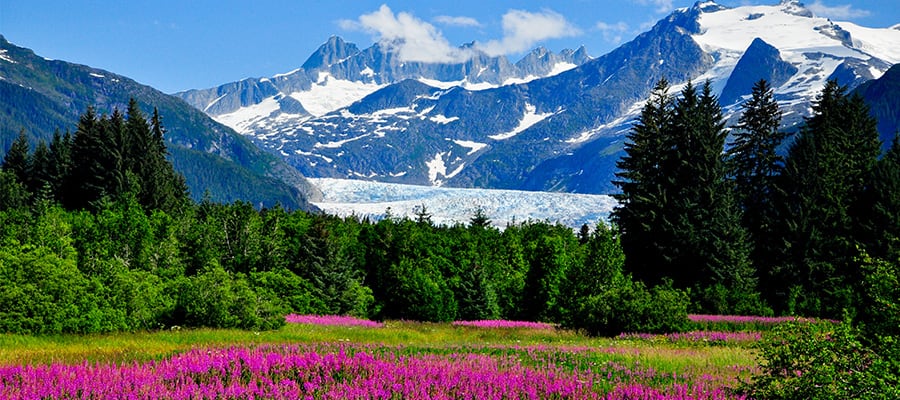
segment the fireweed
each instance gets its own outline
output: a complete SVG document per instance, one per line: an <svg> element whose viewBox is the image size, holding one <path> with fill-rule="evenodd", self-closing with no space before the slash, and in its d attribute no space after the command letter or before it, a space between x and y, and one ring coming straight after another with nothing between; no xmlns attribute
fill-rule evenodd
<svg viewBox="0 0 900 400"><path fill-rule="evenodd" d="M674 343L693 343L716 344L747 344L759 342L761 339L761 333L757 332L724 332L702 331L691 331L693 332L662 334L632 333L624 333L619 335L618 338L632 340L636 339L649 341L662 340Z"/></svg>
<svg viewBox="0 0 900 400"><path fill-rule="evenodd" d="M332 316L304 315L290 314L285 317L287 323L320 325L339 326L356 326L376 328L384 325L378 322L356 318L349 316Z"/></svg>
<svg viewBox="0 0 900 400"><path fill-rule="evenodd" d="M753 316L721 315L713 315L689 314L688 317L692 325L693 329L707 331L770 331L774 326L790 322L809 323L821 322L822 321L836 323L839 321L827 320L818 320L813 318L793 317L775 317Z"/></svg>
<svg viewBox="0 0 900 400"><path fill-rule="evenodd" d="M591 349L546 347L460 349L439 354L398 346L338 344L294 345L197 349L159 361L142 363L84 363L76 365L55 364L0 367L0 397L12 399L131 398L206 399L220 398L315 399L523 399L742 399L725 388L719 381L704 374L690 375L666 374L636 365L628 366L613 362L598 364L590 360Z"/></svg>
<svg viewBox="0 0 900 400"><path fill-rule="evenodd" d="M456 321L452 323L455 326L462 326L484 328L515 328L538 329L554 329L554 325L540 322L520 321L496 320L477 320L475 321Z"/></svg>

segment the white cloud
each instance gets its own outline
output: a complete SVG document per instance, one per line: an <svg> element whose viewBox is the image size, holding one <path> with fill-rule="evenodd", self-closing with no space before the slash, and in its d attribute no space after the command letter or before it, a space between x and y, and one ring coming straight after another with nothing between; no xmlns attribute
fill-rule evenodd
<svg viewBox="0 0 900 400"><path fill-rule="evenodd" d="M823 4L821 1L817 0L814 3L805 6L815 14L819 16L831 18L840 18L842 19L864 17L868 16L872 13L868 10L856 9L851 5L828 6Z"/></svg>
<svg viewBox="0 0 900 400"><path fill-rule="evenodd" d="M362 15L356 20L340 20L340 25L343 29L352 30L361 30L373 34L376 41L396 52L400 60L414 62L439 63L446 63L459 62L468 59L470 55L462 49L451 46L441 32L432 25L406 12L395 13L386 5L382 5L377 11Z"/></svg>
<svg viewBox="0 0 900 400"><path fill-rule="evenodd" d="M596 24L596 29L600 31L605 41L616 44L621 43L623 38L623 34L627 32L629 28L628 24L622 21L612 24L606 23L601 21Z"/></svg>
<svg viewBox="0 0 900 400"><path fill-rule="evenodd" d="M673 0L632 0L641 5L651 5L656 7L656 13L666 13L674 9Z"/></svg>
<svg viewBox="0 0 900 400"><path fill-rule="evenodd" d="M470 27L482 27L481 23L475 19L470 17L458 16L448 16L442 15L434 18L435 22L445 25L453 26Z"/></svg>
<svg viewBox="0 0 900 400"><path fill-rule="evenodd" d="M580 31L566 20L561 14L548 10L535 13L519 10L509 10L502 18L504 37L499 40L491 40L476 46L481 50L492 56L515 53L528 50L541 40L580 35Z"/></svg>

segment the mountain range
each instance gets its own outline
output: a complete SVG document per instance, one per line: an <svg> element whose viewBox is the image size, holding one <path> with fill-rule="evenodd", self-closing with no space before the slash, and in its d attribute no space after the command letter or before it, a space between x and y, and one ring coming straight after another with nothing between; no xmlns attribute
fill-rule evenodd
<svg viewBox="0 0 900 400"><path fill-rule="evenodd" d="M864 96L879 119L882 138L888 140L897 131L900 68L891 66L900 62L900 26L876 29L817 17L797 1L785 0L776 5L727 8L709 0L675 11L649 29L606 55L591 58L583 48L554 52L539 47L515 62L479 52L471 43L458 47L469 58L455 63L406 62L389 44L377 43L364 49L333 35L296 70L270 77L256 78L168 95L112 72L41 57L0 37L0 150L5 150L22 128L32 139L47 138L56 130L73 130L81 113L91 104L101 113L124 108L131 96L148 112L158 106L166 129L171 161L186 177L195 199L207 192L216 201L244 200L263 206L280 203L292 208L312 208L308 201L322 200L322 193L304 177L338 178L433 186L606 194L615 190L611 183L626 135L654 84L665 77L677 92L687 82L710 82L730 122L735 119L755 80L768 79L785 114L784 129L795 131L826 81L833 78Z"/></svg>
<svg viewBox="0 0 900 400"><path fill-rule="evenodd" d="M4 154L20 131L24 130L33 145L39 140L49 141L55 131L74 133L80 116L90 105L100 114L110 114L114 108L124 111L131 97L136 99L146 115L150 115L154 107L158 108L165 128L170 159L177 170L183 174L194 199L201 199L207 192L212 200L228 202L241 199L262 207L279 203L291 209L315 209L307 201L321 195L299 172L277 157L258 148L245 137L222 125L180 99L111 72L82 65L42 58L27 48L16 46L0 35L0 151Z"/></svg>
<svg viewBox="0 0 900 400"><path fill-rule="evenodd" d="M711 1L699 2L692 7L677 10L637 37L605 55L592 59L582 48L555 53L539 48L513 64L504 57L488 57L465 45L460 48L474 54L467 62L451 64L406 63L380 43L363 50L337 37L330 38L299 68L286 74L231 83L212 88L175 94L288 162L306 176L357 179L422 185L600 193L613 192L611 182L627 131L655 82L666 77L676 91L689 80L699 84L709 79L729 119L733 121L743 98L749 94L754 82L764 77L771 83L785 115L785 129L792 130L809 115L811 103L829 78L852 88L883 75L894 64L900 62L900 27L874 29L818 17L796 0L786 0L775 5L728 8ZM882 132L886 139L894 132Z"/></svg>

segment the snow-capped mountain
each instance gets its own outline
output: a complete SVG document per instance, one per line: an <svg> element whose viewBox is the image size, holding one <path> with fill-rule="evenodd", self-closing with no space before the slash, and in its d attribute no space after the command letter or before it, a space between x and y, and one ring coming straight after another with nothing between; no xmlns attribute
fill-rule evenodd
<svg viewBox="0 0 900 400"><path fill-rule="evenodd" d="M276 121L280 124L299 123L314 117L319 117L346 106L388 85L408 79L415 79L434 86L449 88L455 86L476 90L523 82L557 74L590 60L584 48L553 53L544 48L537 48L513 65L506 57L491 57L468 44L460 47L460 52L468 55L467 61L452 63L432 63L403 61L388 45L376 44L364 50L334 35L316 50L299 69L269 78L248 79L209 89L184 91L177 95L221 122L243 133L257 133L261 126L267 126Z"/></svg>
<svg viewBox="0 0 900 400"><path fill-rule="evenodd" d="M693 7L677 10L631 41L599 58L589 60L582 50L555 54L539 49L513 66L503 59L476 57L461 65L403 63L378 45L361 51L335 37L321 47L302 68L290 74L264 79L243 81L208 90L182 93L181 97L285 159L307 176L361 179L423 185L607 193L613 190L611 182L627 131L653 86L661 77L669 80L677 91L687 80L711 82L728 115L734 114L756 80L764 78L771 82L788 124L796 124L809 113L811 103L829 78L851 87L882 75L891 65L900 62L900 30L894 28L874 29L818 17L796 1L783 1L777 5L728 8L712 2L697 2Z"/></svg>

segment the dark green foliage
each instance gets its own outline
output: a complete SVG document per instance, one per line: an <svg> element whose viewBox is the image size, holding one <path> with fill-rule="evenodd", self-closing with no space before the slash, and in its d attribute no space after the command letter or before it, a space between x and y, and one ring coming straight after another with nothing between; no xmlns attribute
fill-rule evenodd
<svg viewBox="0 0 900 400"><path fill-rule="evenodd" d="M736 201L724 154L725 134L722 113L707 81L700 93L689 83L675 102L669 99L667 82L661 81L654 90L637 123L627 138L626 155L618 165L623 171L616 175L623 180L615 182L623 191L617 198L620 203L613 213L613 219L622 231L622 242L626 257L627 270L633 272L637 278L653 284L669 279L679 288L694 288L697 309L706 312L728 313L746 311L748 307L733 308L734 302L713 301L702 294L708 287L719 286L725 289L730 299L756 297L756 276L748 258L750 249L747 234L740 222L741 214ZM758 302L751 309L763 308Z"/></svg>
<svg viewBox="0 0 900 400"><path fill-rule="evenodd" d="M393 283L391 287L392 296L386 302L385 308L392 318L439 322L446 322L453 321L456 317L457 305L452 292L437 267L429 259L413 260L404 257L400 262L391 266L388 272L390 278Z"/></svg>
<svg viewBox="0 0 900 400"><path fill-rule="evenodd" d="M29 193L23 184L17 178L14 173L0 169L0 211L24 207L28 202Z"/></svg>
<svg viewBox="0 0 900 400"><path fill-rule="evenodd" d="M281 309L275 298L265 298L253 290L244 274L230 274L220 267L212 266L196 275L182 281L179 290L176 313L182 315L186 324L194 326L206 326L224 328L261 329L273 329L284 325L285 310Z"/></svg>
<svg viewBox="0 0 900 400"><path fill-rule="evenodd" d="M858 96L848 97L836 82L830 80L813 108L814 114L806 122L789 151L780 188L781 195L778 208L783 225L778 230L784 252L774 279L794 286L778 288L787 295L785 301L777 307L790 313L825 316L836 318L854 307L854 284L859 281L859 271L854 262L857 252L859 210L870 205L861 203L867 180L880 152L880 144L874 121L869 115L868 109Z"/></svg>
<svg viewBox="0 0 900 400"><path fill-rule="evenodd" d="M20 184L26 185L29 183L31 175L31 158L29 150L28 140L24 130L22 130L5 155L1 166L3 170L13 174Z"/></svg>
<svg viewBox="0 0 900 400"><path fill-rule="evenodd" d="M666 262L664 255L657 246L671 239L662 232L653 229L661 225L667 198L664 189L664 165L668 151L666 141L671 132L673 100L668 93L669 89L668 82L664 79L657 83L636 124L626 137L625 154L617 164L619 171L616 175L620 180L613 183L622 190L615 198L620 202L611 215L613 221L622 232L622 247L627 255L626 266L638 279L654 281L658 281Z"/></svg>
<svg viewBox="0 0 900 400"><path fill-rule="evenodd" d="M616 232L601 223L589 238L584 262L570 267L563 286L565 315L562 319L563 326L583 330L592 335L614 336L624 332L675 332L684 330L687 323L688 297L685 292L673 288L668 283L649 289L641 282L634 281L631 276L623 273L625 257Z"/></svg>
<svg viewBox="0 0 900 400"><path fill-rule="evenodd" d="M859 202L859 219L858 223L865 249L872 257L887 258L895 258L900 257L900 134L896 135L888 152L876 163Z"/></svg>
<svg viewBox="0 0 900 400"><path fill-rule="evenodd" d="M774 98L774 92L766 80L760 80L753 87L751 98L742 104L742 113L734 132L734 139L728 152L732 177L735 183L736 200L742 209L742 222L753 244L751 257L759 273L762 287L770 287L779 283L773 282L772 265L777 261L770 256L777 252L778 243L774 243L778 222L774 210L777 179L783 171L784 161L777 151L787 135L779 130L782 115L778 105Z"/></svg>

